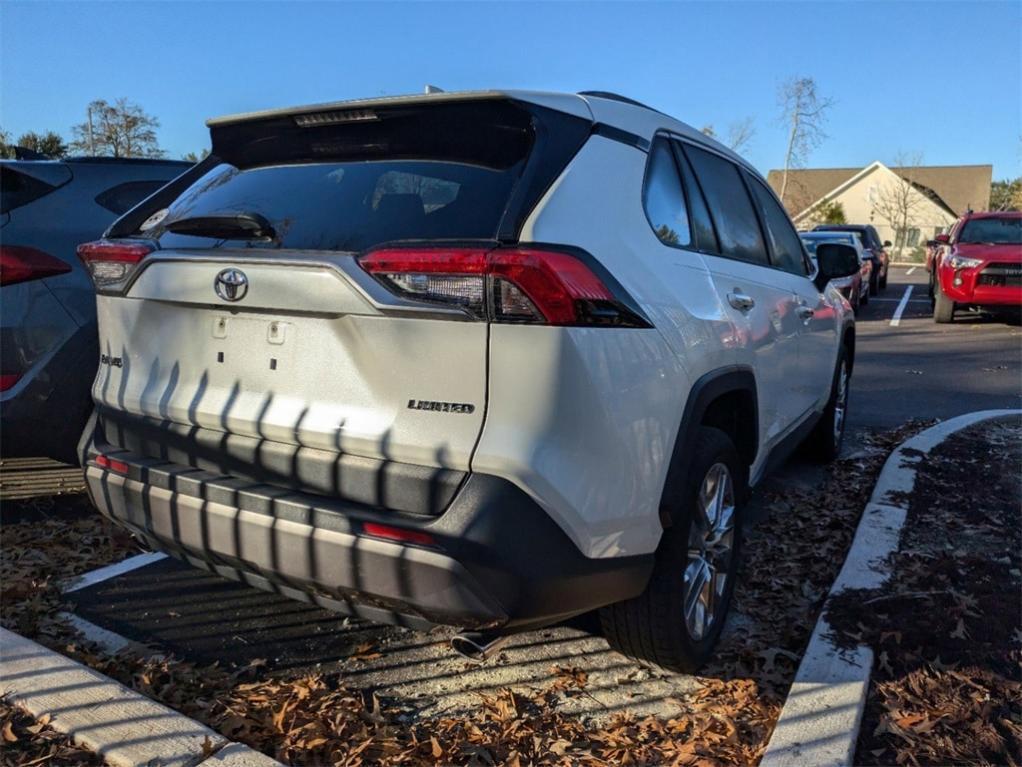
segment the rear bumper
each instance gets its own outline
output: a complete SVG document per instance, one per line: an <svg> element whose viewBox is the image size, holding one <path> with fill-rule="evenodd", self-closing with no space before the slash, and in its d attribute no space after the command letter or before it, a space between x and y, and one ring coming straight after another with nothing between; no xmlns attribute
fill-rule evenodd
<svg viewBox="0 0 1022 767"><path fill-rule="evenodd" d="M654 556L592 559L585 557L545 512L525 493L504 479L478 474L469 475L444 513L437 517L404 514L349 504L157 460L86 441L86 477L90 493L100 512L146 539L153 547L250 584L370 620L419 628L440 624L513 631L548 624L640 593L648 580ZM402 543L365 534L365 523L383 524L430 535L431 544ZM116 472L95 464L100 451L125 464Z"/></svg>

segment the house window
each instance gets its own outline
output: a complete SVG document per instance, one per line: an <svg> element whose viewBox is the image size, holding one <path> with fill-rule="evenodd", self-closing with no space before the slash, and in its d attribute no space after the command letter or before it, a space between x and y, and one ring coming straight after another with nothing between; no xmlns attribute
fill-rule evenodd
<svg viewBox="0 0 1022 767"><path fill-rule="evenodd" d="M905 247L914 247L918 245L921 236L921 232L919 228L912 228L902 229L900 228L896 230L895 243L896 247L900 248Z"/></svg>

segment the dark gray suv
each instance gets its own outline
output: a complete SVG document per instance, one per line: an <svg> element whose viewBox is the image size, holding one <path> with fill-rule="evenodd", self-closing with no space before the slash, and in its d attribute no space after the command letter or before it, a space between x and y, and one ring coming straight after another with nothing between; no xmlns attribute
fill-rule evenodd
<svg viewBox="0 0 1022 767"><path fill-rule="evenodd" d="M46 456L69 462L77 462L75 447L91 408L90 388L98 365L95 296L93 286L75 252L76 245L99 236L112 221L190 167L190 163L177 161L105 158L0 161L0 342L0 452L4 456Z"/></svg>

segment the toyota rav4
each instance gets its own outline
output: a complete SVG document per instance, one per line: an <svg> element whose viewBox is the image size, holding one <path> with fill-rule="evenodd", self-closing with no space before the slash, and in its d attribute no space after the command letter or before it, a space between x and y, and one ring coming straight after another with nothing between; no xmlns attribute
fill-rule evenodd
<svg viewBox="0 0 1022 767"><path fill-rule="evenodd" d="M820 457L834 457L842 441L855 342L851 307L827 281L859 271L853 248L821 244L813 266L780 202L748 163L687 125L611 93L481 92L356 101L214 119L210 157L114 223L101 241L80 247L98 292L101 365L94 385L95 415L80 444L92 498L102 512L156 547L221 574L371 620L422 628L446 623L463 629L454 644L484 658L500 637L598 609L608 641L624 653L673 669L692 669L705 660L722 627L734 584L746 490L808 435Z"/></svg>

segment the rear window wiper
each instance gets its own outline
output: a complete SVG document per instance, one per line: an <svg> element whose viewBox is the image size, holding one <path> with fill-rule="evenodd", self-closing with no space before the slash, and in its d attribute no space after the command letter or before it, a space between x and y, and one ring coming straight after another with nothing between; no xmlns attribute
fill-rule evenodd
<svg viewBox="0 0 1022 767"><path fill-rule="evenodd" d="M267 241L275 238L276 232L272 224L261 214L249 212L239 212L202 216L186 217L164 224L164 230L172 233L228 240L256 240Z"/></svg>

